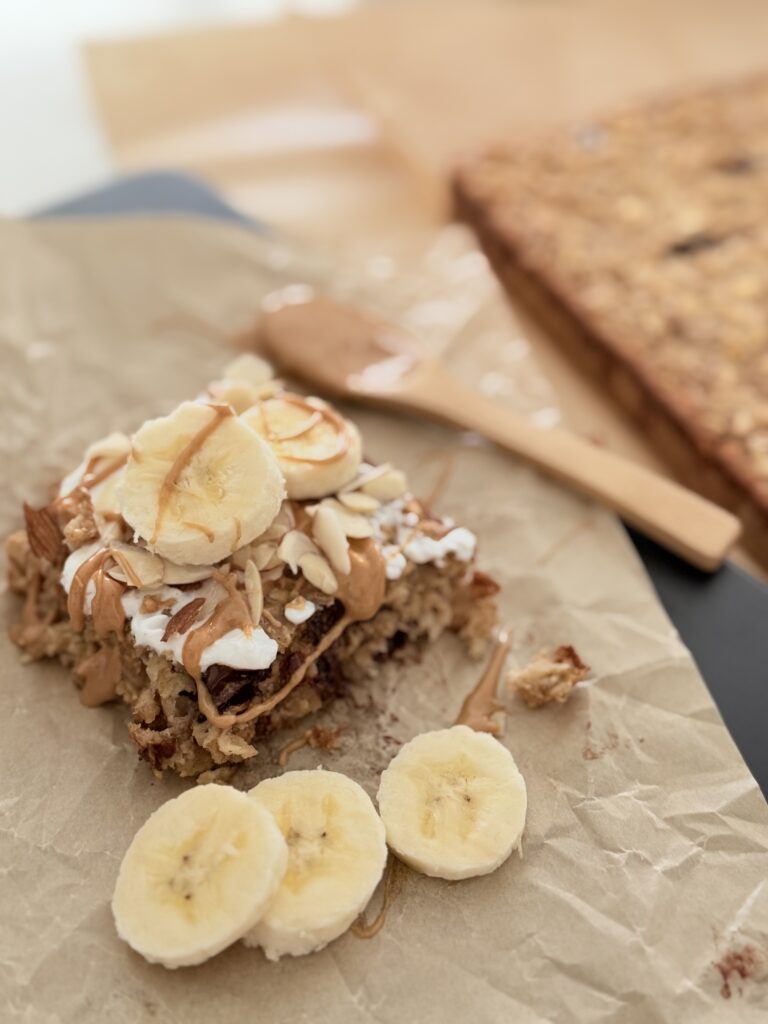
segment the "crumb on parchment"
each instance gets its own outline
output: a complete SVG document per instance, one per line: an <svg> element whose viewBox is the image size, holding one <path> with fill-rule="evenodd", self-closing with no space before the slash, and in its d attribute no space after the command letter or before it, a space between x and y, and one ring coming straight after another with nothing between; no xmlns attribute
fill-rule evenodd
<svg viewBox="0 0 768 1024"><path fill-rule="evenodd" d="M523 669L512 670L507 674L505 683L508 692L517 694L530 708L538 708L553 702L563 703L567 700L576 684L586 678L590 670L571 645L561 646L551 652L543 651L536 655L532 662Z"/></svg>

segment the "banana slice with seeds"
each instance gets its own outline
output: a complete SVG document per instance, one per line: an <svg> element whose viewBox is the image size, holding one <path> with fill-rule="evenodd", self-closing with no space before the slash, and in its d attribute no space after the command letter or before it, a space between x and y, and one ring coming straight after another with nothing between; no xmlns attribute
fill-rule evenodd
<svg viewBox="0 0 768 1024"><path fill-rule="evenodd" d="M383 773L378 793L378 803L390 847L410 866L428 875L448 879L461 879L490 873L502 864L519 844L525 824L527 799L525 783L509 751L490 735L460 725L447 729L424 733L417 736L403 747Z"/></svg>
<svg viewBox="0 0 768 1024"><path fill-rule="evenodd" d="M300 956L320 949L347 930L369 901L383 873L387 855L383 825L369 797L357 783L342 774L323 770L290 771L282 776L264 781L250 791L250 797L273 815L287 841L289 852L288 869L275 897L256 926L244 939L247 946L262 946L268 959L276 960L285 955Z"/></svg>
<svg viewBox="0 0 768 1024"><path fill-rule="evenodd" d="M285 492L281 471L269 446L228 406L185 402L169 415L146 422L133 437L131 451L119 491L120 511L126 521L145 542L148 549L175 563L192 565L216 563L266 530L278 512Z"/></svg>
<svg viewBox="0 0 768 1024"><path fill-rule="evenodd" d="M261 402L244 413L242 418L268 442L273 449L285 478L289 498L298 500L318 498L335 492L355 477L362 460L362 447L360 435L355 425L341 416L327 402L286 392Z"/></svg>
<svg viewBox="0 0 768 1024"><path fill-rule="evenodd" d="M122 861L111 906L119 935L149 961L173 968L198 964L232 944L252 928L279 888L289 859L286 843L271 814L258 802L230 787L211 784L197 787L162 805L138 831Z"/></svg>

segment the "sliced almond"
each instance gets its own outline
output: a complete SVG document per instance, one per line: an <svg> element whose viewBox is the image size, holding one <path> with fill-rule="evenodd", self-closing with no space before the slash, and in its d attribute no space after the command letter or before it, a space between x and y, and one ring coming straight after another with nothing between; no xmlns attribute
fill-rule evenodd
<svg viewBox="0 0 768 1024"><path fill-rule="evenodd" d="M266 530L256 539L255 543L270 541L280 541L285 534L295 526L295 517L290 503L286 501L282 505L277 515L274 520Z"/></svg>
<svg viewBox="0 0 768 1024"><path fill-rule="evenodd" d="M277 565L281 563L277 556L277 542L253 542L240 548L234 552L230 559L232 566L243 571L250 560L255 562L259 570Z"/></svg>
<svg viewBox="0 0 768 1024"><path fill-rule="evenodd" d="M333 508L324 505L318 509L313 521L313 535L319 547L327 557L333 569L343 575L347 575L351 570L351 565L349 553L349 543L343 529L340 516Z"/></svg>
<svg viewBox="0 0 768 1024"><path fill-rule="evenodd" d="M338 588L337 580L327 560L320 553L310 552L300 557L299 564L302 572L308 582L324 593L329 594L335 593Z"/></svg>
<svg viewBox="0 0 768 1024"><path fill-rule="evenodd" d="M278 567L266 570L261 573L263 583L277 581L283 576L284 570L282 562Z"/></svg>
<svg viewBox="0 0 768 1024"><path fill-rule="evenodd" d="M363 539L373 535L373 525L367 517L350 511L335 498L329 498L322 501L322 506L331 508L337 513L343 530L347 537L355 539Z"/></svg>
<svg viewBox="0 0 768 1024"><path fill-rule="evenodd" d="M212 566L189 565L175 564L163 559L164 566L163 573L163 582L170 585L180 585L197 582L210 578L214 573L216 569Z"/></svg>
<svg viewBox="0 0 768 1024"><path fill-rule="evenodd" d="M297 530L290 530L283 538L277 550L278 557L290 567L294 572L298 571L299 562L302 556L309 553L319 554L317 547L307 535Z"/></svg>
<svg viewBox="0 0 768 1024"><path fill-rule="evenodd" d="M380 506L379 500L372 496L359 491L351 492L339 493L338 499L346 508L355 513L365 514L376 511Z"/></svg>
<svg viewBox="0 0 768 1024"><path fill-rule="evenodd" d="M346 493L357 491L366 483L388 472L393 468L389 462L375 466L365 463L362 464L356 477L341 490Z"/></svg>
<svg viewBox="0 0 768 1024"><path fill-rule="evenodd" d="M260 622L264 608L264 602L262 582L260 572L255 562L251 560L247 564L245 568L245 588L250 610L252 621L256 626Z"/></svg>
<svg viewBox="0 0 768 1024"><path fill-rule="evenodd" d="M259 571L274 568L282 563L277 554L278 545L274 543L265 542L253 546L253 552L252 557Z"/></svg>
<svg viewBox="0 0 768 1024"><path fill-rule="evenodd" d="M280 541L285 534L291 528L289 525L281 523L273 523L267 530L262 533L258 539L261 542L276 541Z"/></svg>
<svg viewBox="0 0 768 1024"><path fill-rule="evenodd" d="M391 501L403 496L407 491L407 480L402 470L390 469L385 473L364 482L361 487L362 492L371 496L383 502Z"/></svg>
<svg viewBox="0 0 768 1024"><path fill-rule="evenodd" d="M117 541L113 541L110 546L110 551L117 565L116 569L107 569L107 573L115 579L137 588L153 587L161 583L164 577L164 565L162 559L141 547Z"/></svg>
<svg viewBox="0 0 768 1024"><path fill-rule="evenodd" d="M237 569L244 570L248 562L253 556L253 545L249 544L237 549L230 557L231 564Z"/></svg>
<svg viewBox="0 0 768 1024"><path fill-rule="evenodd" d="M285 524L289 530L294 527L296 522L294 510L292 504L288 501L284 501L281 506L275 519L272 525Z"/></svg>

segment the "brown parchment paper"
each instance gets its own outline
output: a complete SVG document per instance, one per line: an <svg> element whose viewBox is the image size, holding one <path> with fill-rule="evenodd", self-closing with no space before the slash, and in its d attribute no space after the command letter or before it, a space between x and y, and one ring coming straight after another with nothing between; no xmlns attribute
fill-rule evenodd
<svg viewBox="0 0 768 1024"><path fill-rule="evenodd" d="M382 933L370 942L346 935L317 955L268 965L259 952L236 946L199 968L170 971L147 964L116 938L108 905L121 856L146 815L187 783L153 777L128 743L122 708L85 709L63 670L55 665L22 666L3 630L0 646L0 1020L49 1024L97 1022L415 1022L756 1022L766 1020L768 936L768 811L685 650L667 619L615 518L562 491L472 436L371 412L359 413L369 453L404 465L416 490L428 491L448 455L454 464L441 507L479 533L482 565L503 583L502 615L513 631L513 660L522 665L540 647L572 642L595 673L565 706L533 712L511 701L504 734L528 783L530 808L523 852L489 877L451 884L399 870L397 895ZM127 429L197 391L225 360L224 340L251 319L264 292L295 279L323 282L327 269L238 228L170 219L152 222L0 224L0 450L3 464L2 533L19 525L21 500L42 501L51 479L72 464L85 444L112 429ZM548 424L559 414L484 264L457 229L436 238L408 265L377 256L340 269L329 278L337 291L364 298L421 330L426 344L477 386ZM324 765L347 772L374 793L379 772L401 743L418 731L450 724L477 670L447 637L414 669L389 670L334 709L333 718L345 726L338 752L300 751L290 767ZM238 785L278 772L273 749L267 748ZM728 969L735 963L749 963L746 979ZM3 619L10 617L12 600L3 594Z"/></svg>

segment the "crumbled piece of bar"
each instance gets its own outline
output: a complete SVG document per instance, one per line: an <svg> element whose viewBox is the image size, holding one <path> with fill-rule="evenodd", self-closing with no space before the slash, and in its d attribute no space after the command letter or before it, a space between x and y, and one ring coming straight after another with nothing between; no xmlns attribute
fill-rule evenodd
<svg viewBox="0 0 768 1024"><path fill-rule="evenodd" d="M521 670L511 670L506 677L506 686L509 692L516 693L530 708L538 708L553 702L564 703L569 697L576 684L586 678L590 670L583 662L572 646L561 646L553 652L541 651L528 666Z"/></svg>

